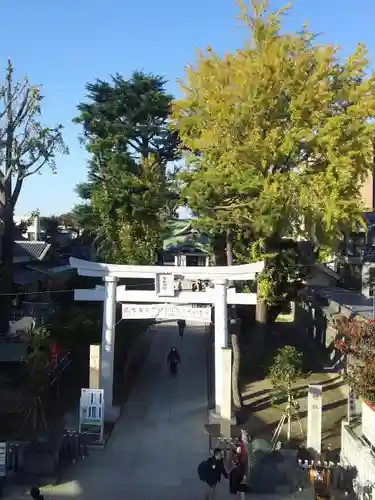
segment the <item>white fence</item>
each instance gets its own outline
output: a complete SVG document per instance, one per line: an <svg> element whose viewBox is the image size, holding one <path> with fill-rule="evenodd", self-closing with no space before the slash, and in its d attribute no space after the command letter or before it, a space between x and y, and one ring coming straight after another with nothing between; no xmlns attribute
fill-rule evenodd
<svg viewBox="0 0 375 500"><path fill-rule="evenodd" d="M355 435L348 423L343 421L342 423L341 444L341 464L356 471L354 483L353 485L358 498L375 498L375 457L370 448L363 439Z"/></svg>

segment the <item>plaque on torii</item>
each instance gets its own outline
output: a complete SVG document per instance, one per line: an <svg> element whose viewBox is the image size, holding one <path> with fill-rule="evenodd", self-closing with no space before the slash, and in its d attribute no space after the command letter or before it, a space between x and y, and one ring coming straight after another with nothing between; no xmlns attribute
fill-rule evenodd
<svg viewBox="0 0 375 500"><path fill-rule="evenodd" d="M159 297L175 297L175 280L173 274L157 274L155 280L156 288L156 292Z"/></svg>

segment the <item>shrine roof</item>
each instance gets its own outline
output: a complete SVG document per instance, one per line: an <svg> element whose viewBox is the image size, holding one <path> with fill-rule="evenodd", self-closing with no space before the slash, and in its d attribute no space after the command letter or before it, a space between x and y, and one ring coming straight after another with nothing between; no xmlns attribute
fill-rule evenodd
<svg viewBox="0 0 375 500"><path fill-rule="evenodd" d="M193 227L193 221L190 219L178 219L170 221L163 242L163 250L175 252L178 251L182 252L189 251L206 252L206 247L209 242L209 238L207 234L198 230Z"/></svg>

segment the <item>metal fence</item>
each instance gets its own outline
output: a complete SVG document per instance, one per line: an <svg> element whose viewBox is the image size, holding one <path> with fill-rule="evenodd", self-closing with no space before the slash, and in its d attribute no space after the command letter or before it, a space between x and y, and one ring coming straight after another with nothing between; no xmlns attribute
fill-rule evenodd
<svg viewBox="0 0 375 500"><path fill-rule="evenodd" d="M347 422L342 422L341 445L341 453L340 457L342 466L353 470L353 488L359 498L371 498L375 499L375 457L371 449L364 440L357 436L355 434Z"/></svg>
<svg viewBox="0 0 375 500"><path fill-rule="evenodd" d="M57 456L56 467L66 464L73 463L88 456L88 439L86 434L73 431L65 431L57 448ZM22 474L26 473L24 459L25 454L30 446L30 442L8 442L6 445L6 476L10 477L15 474Z"/></svg>

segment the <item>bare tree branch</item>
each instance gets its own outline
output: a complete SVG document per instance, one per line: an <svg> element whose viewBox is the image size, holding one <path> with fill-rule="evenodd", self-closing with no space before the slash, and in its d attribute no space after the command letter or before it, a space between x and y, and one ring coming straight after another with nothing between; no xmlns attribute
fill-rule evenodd
<svg viewBox="0 0 375 500"><path fill-rule="evenodd" d="M30 85L27 77L21 82L13 82L13 68L10 60L8 63L5 83L0 89L0 97L3 103L3 109L0 109L0 166L0 195L3 199L6 194L8 201L2 199L3 204L11 203L13 211L21 191L24 179L38 173L46 165L53 169L55 168L55 157L57 152L67 153L68 151L62 139L61 126L51 128L42 126L39 122L41 111L40 105L42 98L39 87ZM10 193L6 193L6 186L10 187L13 175L16 179L15 184Z"/></svg>

